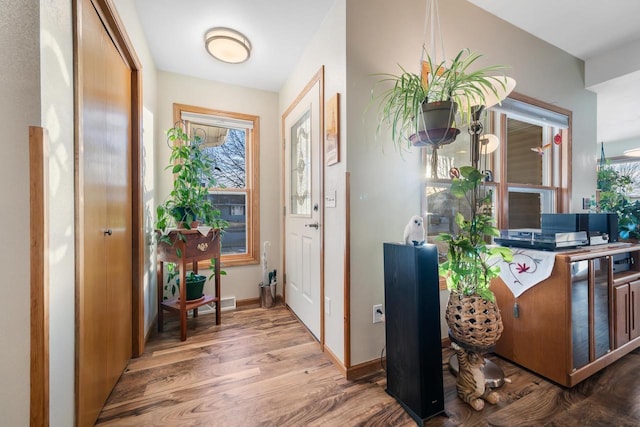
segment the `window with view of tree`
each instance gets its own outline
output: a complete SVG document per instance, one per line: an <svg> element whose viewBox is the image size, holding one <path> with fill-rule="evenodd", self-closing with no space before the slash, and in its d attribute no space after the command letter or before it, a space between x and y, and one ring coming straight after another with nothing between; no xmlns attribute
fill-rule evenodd
<svg viewBox="0 0 640 427"><path fill-rule="evenodd" d="M227 266L258 263L259 224L258 197L258 160L259 117L244 114L227 112L197 107L174 104L174 115L177 120L186 120L189 133L202 137L202 151L213 160L215 165L215 185L209 189L209 200L221 212L221 218L229 223L221 239L222 262Z"/></svg>

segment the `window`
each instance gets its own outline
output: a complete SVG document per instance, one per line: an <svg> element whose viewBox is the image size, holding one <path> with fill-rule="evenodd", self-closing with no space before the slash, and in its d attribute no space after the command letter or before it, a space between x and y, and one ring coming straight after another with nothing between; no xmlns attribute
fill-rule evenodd
<svg viewBox="0 0 640 427"><path fill-rule="evenodd" d="M527 228L540 228L540 213L568 212L570 200L570 158L571 112L513 92L501 105L491 108L482 119L485 134L496 134L500 142L495 151L484 151L481 146L478 168L486 173L487 179L484 191L490 191L494 202L492 211L499 229ZM448 192L451 169L471 164L470 153L470 137L466 129L462 129L454 143L423 149L423 160L426 182L422 198L423 213L428 242L437 244L441 256L446 252L446 246L434 240L440 232L450 232L455 225L452 220L459 209L459 201L451 197ZM445 288L443 280L440 287Z"/></svg>
<svg viewBox="0 0 640 427"><path fill-rule="evenodd" d="M222 261L225 266L252 264L258 263L259 222L258 159L259 135L259 117L178 104L174 104L174 121L182 120L186 122L189 134L199 136L203 139L202 150L215 161L216 168L216 186L210 189L209 199L214 206L220 210L221 216L229 225L222 237L221 243Z"/></svg>
<svg viewBox="0 0 640 427"><path fill-rule="evenodd" d="M541 213L567 212L569 208L569 189L570 164L569 157L571 112L521 95L514 94L499 106L492 108L499 139L502 143L498 155L506 160L500 164L503 169L499 175L499 192L502 196L497 225L502 229L531 228L540 228Z"/></svg>

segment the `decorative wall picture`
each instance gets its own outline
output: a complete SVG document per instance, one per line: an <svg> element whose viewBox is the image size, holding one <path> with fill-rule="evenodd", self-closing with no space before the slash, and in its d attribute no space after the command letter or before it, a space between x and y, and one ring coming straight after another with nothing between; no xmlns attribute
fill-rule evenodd
<svg viewBox="0 0 640 427"><path fill-rule="evenodd" d="M329 166L339 162L339 93L336 93L328 102L326 106L325 117L325 157L326 165Z"/></svg>

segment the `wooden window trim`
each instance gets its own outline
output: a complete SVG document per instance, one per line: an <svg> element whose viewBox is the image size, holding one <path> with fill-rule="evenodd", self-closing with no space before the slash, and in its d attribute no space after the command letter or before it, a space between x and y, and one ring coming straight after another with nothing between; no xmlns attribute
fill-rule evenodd
<svg viewBox="0 0 640 427"><path fill-rule="evenodd" d="M173 108L174 123L180 120L183 112L188 112L244 120L253 122L253 128L246 131L250 135L246 159L246 187L242 189L227 189L213 188L217 192L229 191L247 193L247 252L243 254L222 255L221 260L223 267L258 264L259 260L260 221L259 202L259 159L260 117L242 113L231 112L189 105L174 103ZM199 262L199 268L209 268L209 261Z"/></svg>

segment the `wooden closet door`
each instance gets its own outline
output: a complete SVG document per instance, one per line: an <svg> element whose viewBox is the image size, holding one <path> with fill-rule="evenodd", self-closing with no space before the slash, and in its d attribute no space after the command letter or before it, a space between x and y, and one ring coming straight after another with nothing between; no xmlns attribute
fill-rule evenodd
<svg viewBox="0 0 640 427"><path fill-rule="evenodd" d="M132 242L131 229L132 206L131 197L131 87L130 72L107 33L90 0L82 0L82 21L79 51L79 72L81 84L80 144L78 153L79 213L78 247L79 275L78 281L77 394L78 426L92 426L131 355Z"/></svg>
<svg viewBox="0 0 640 427"><path fill-rule="evenodd" d="M109 392L120 376L132 354L132 286L131 173L131 146L130 142L131 128L131 73L113 44L109 39L105 51L107 74L106 92L108 97L106 121L106 181L107 229L112 233L105 238L106 289L108 317L106 343L107 368Z"/></svg>

